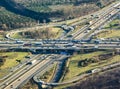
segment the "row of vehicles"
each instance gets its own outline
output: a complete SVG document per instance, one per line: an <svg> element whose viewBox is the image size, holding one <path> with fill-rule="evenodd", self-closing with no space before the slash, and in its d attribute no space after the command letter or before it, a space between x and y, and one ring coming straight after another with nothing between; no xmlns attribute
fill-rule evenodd
<svg viewBox="0 0 120 89"><path fill-rule="evenodd" d="M30 43L32 42L26 42L18 40L14 43L18 44L22 44L24 46L22 47L29 46L41 46L42 44L42 42L36 42Z"/></svg>
<svg viewBox="0 0 120 89"><path fill-rule="evenodd" d="M58 42L60 41L54 42L56 41L44 42L45 41L41 42L43 41L37 42L27 42L18 40L14 43L18 44L22 44L23 47L28 46L36 46L34 47L38 46L42 46L43 44L48 45L62 44L63 44L68 47L69 46L73 46L75 42L76 43L78 44L81 43L87 43L87 40L68 40L62 41Z"/></svg>

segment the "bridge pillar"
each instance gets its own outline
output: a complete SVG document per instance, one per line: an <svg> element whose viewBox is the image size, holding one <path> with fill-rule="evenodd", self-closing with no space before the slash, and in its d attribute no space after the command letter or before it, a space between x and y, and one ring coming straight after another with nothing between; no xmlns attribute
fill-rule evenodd
<svg viewBox="0 0 120 89"><path fill-rule="evenodd" d="M48 88L48 86L44 84L43 84L40 86L44 89L44 88Z"/></svg>
<svg viewBox="0 0 120 89"><path fill-rule="evenodd" d="M30 51L36 53L36 49L30 49Z"/></svg>
<svg viewBox="0 0 120 89"><path fill-rule="evenodd" d="M46 50L43 50L43 53L46 53Z"/></svg>
<svg viewBox="0 0 120 89"><path fill-rule="evenodd" d="M38 85L38 89L43 89L41 85L42 84L36 84Z"/></svg>
<svg viewBox="0 0 120 89"><path fill-rule="evenodd" d="M120 54L120 49L116 49L116 53L119 54Z"/></svg>
<svg viewBox="0 0 120 89"><path fill-rule="evenodd" d="M43 84L39 82L38 84L37 82L38 88L39 89L47 89L49 86L45 84Z"/></svg>

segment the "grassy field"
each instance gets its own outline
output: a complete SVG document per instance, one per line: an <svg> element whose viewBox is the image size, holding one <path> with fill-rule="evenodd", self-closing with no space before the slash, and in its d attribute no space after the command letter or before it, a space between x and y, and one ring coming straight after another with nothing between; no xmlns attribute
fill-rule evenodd
<svg viewBox="0 0 120 89"><path fill-rule="evenodd" d="M103 28L107 29L109 28L116 29L120 29L120 19L116 19L112 21Z"/></svg>
<svg viewBox="0 0 120 89"><path fill-rule="evenodd" d="M56 28L56 27L52 29L52 33L56 35L52 38L56 38L60 37L61 33L62 35L63 30L60 28Z"/></svg>
<svg viewBox="0 0 120 89"><path fill-rule="evenodd" d="M20 39L25 38L23 37L18 33L14 33L11 37L13 38Z"/></svg>
<svg viewBox="0 0 120 89"><path fill-rule="evenodd" d="M84 54L78 55L74 55L74 56L70 58L69 70L69 74L68 72L64 79L65 80L70 79L78 75L83 72L87 69L89 69L87 67L85 68L86 67L82 68L78 67L78 62L83 59L87 58L91 58L91 57L99 55L105 52L94 52L92 53ZM79 71L78 72L78 70L79 70Z"/></svg>
<svg viewBox="0 0 120 89"><path fill-rule="evenodd" d="M9 69L10 69L15 66L19 64L16 60L23 60L25 57L26 56L30 54L26 52L0 52L0 56L8 56L4 59L6 59L5 63L3 63L5 64L0 67L0 78L1 78L8 73L9 73Z"/></svg>
<svg viewBox="0 0 120 89"><path fill-rule="evenodd" d="M69 71L66 75L64 79L64 81L70 79L79 75L82 73L86 72L87 71L95 68L104 66L112 63L120 61L120 59L119 61L120 56L118 55L108 60L100 61L96 63L93 63L85 67L78 67L78 63L80 60L84 60L86 58L91 58L95 56L97 56L101 54L108 53L106 51L102 52L104 51L97 51L99 52L94 52L86 54L74 55L71 59L70 57Z"/></svg>
<svg viewBox="0 0 120 89"><path fill-rule="evenodd" d="M98 33L95 37L100 38L120 38L120 30L106 30L108 31Z"/></svg>
<svg viewBox="0 0 120 89"><path fill-rule="evenodd" d="M61 28L53 27L51 28L49 28L49 30L50 34L51 34L49 38L58 38L61 34L63 31ZM24 36L19 33L13 33L15 34L11 35L12 38L21 39L26 39L26 36ZM36 33L35 37L36 35L37 37L35 38L43 38L41 37L45 38L47 37L39 36L39 34L40 34L44 35L45 33L42 34L43 30L44 29L38 29L37 31L40 33ZM37 30L32 31L34 30L29 30L31 31L25 31L28 32L35 34L35 32ZM49 34L49 33L48 32L48 34Z"/></svg>
<svg viewBox="0 0 120 89"><path fill-rule="evenodd" d="M41 80L46 82L50 82L54 75L55 69L56 71L57 63L53 63L55 64L47 71L41 76L40 77Z"/></svg>
<svg viewBox="0 0 120 89"><path fill-rule="evenodd" d="M69 71L66 75L63 81L68 81L66 80L73 79L75 77L76 77L81 74L89 70L104 66L117 62L120 62L120 55L117 55L113 57L108 60L98 61L100 62L94 63L93 63L85 67L78 67L78 63L79 61L84 59L87 58L91 58L95 56L99 56L97 55L108 53L108 51L97 51L99 52L94 52L86 54L74 55L74 56L70 58ZM66 85L55 87L55 89L62 89L68 86L71 86L73 84L68 84Z"/></svg>
<svg viewBox="0 0 120 89"><path fill-rule="evenodd" d="M3 39L5 37L2 35L0 35L0 39Z"/></svg>

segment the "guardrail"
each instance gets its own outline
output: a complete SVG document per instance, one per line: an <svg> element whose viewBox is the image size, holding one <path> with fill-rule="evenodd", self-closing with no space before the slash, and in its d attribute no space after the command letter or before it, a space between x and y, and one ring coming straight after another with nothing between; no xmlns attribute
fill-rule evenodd
<svg viewBox="0 0 120 89"><path fill-rule="evenodd" d="M109 69L117 67L120 67L120 62L112 64L102 67L103 68L98 68L91 70L91 72L90 73L86 73L81 75L66 82L58 83L48 83L40 80L40 78L38 81L37 77L34 77L34 81L38 84L50 86L55 86L68 84L76 82L84 78L96 73L102 72Z"/></svg>

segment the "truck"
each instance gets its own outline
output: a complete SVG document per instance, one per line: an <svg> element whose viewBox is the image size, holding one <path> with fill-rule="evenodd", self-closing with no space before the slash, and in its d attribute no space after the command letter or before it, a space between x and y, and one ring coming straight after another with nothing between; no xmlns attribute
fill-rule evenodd
<svg viewBox="0 0 120 89"><path fill-rule="evenodd" d="M67 43L69 44L65 45L65 47L71 47L75 44L71 43Z"/></svg>
<svg viewBox="0 0 120 89"><path fill-rule="evenodd" d="M93 73L97 73L101 71L101 69L99 68L97 68L90 71Z"/></svg>
<svg viewBox="0 0 120 89"><path fill-rule="evenodd" d="M30 65L34 64L37 60L32 60L34 61L27 62L26 65Z"/></svg>
<svg viewBox="0 0 120 89"><path fill-rule="evenodd" d="M32 46L32 44L30 43L26 43L22 45L24 46L22 47L27 46Z"/></svg>
<svg viewBox="0 0 120 89"><path fill-rule="evenodd" d="M35 41L34 46L38 46L42 45L42 42L36 42Z"/></svg>
<svg viewBox="0 0 120 89"><path fill-rule="evenodd" d="M98 39L94 41L94 43L98 44L102 41L100 40L98 40Z"/></svg>
<svg viewBox="0 0 120 89"><path fill-rule="evenodd" d="M94 48L97 49L100 47L96 45L95 44Z"/></svg>
<svg viewBox="0 0 120 89"><path fill-rule="evenodd" d="M23 44L25 42L18 40L16 40L16 43L19 44Z"/></svg>
<svg viewBox="0 0 120 89"><path fill-rule="evenodd" d="M67 55L67 53L66 52L62 52L59 54L63 55Z"/></svg>

